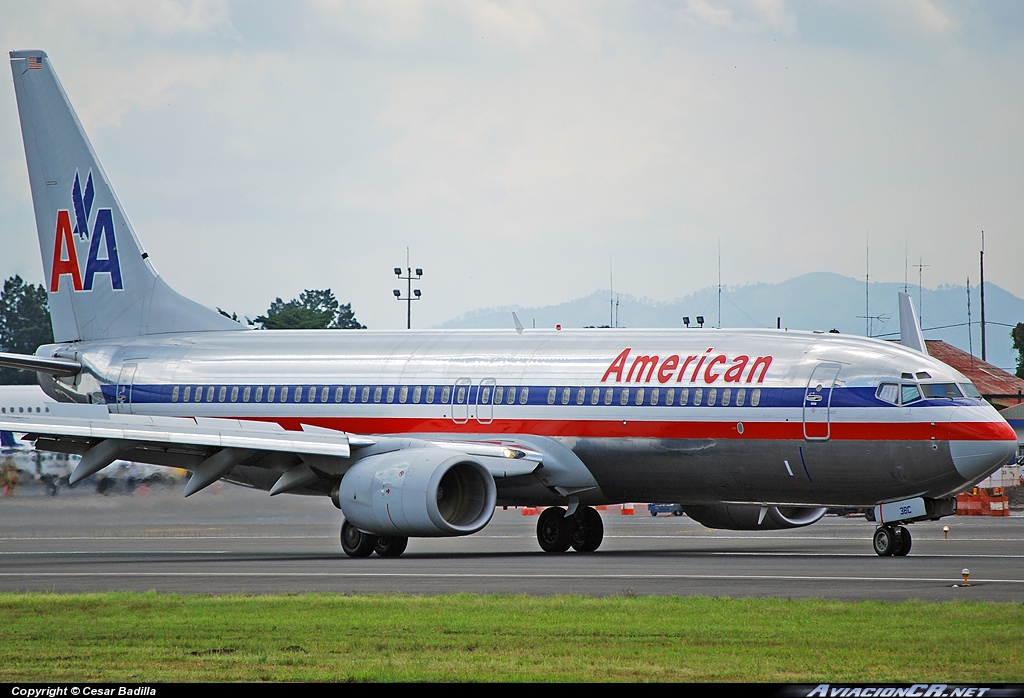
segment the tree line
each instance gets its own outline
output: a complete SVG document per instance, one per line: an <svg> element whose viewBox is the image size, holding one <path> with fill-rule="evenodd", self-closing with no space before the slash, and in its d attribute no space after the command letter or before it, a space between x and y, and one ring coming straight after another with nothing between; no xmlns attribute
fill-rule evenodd
<svg viewBox="0 0 1024 698"><path fill-rule="evenodd" d="M53 336L48 305L48 293L42 285L27 283L16 274L6 280L0 293L0 352L33 354L40 345L53 343ZM237 321L263 329L367 329L357 319L350 303L341 304L330 289L303 291L299 297L286 302L279 297L275 299L265 313L252 320L239 318L236 314L217 309L224 315ZM0 367L0 385L36 384L37 380L33 371Z"/></svg>
<svg viewBox="0 0 1024 698"><path fill-rule="evenodd" d="M27 283L16 274L5 280L0 298L0 352L33 354L38 346L54 342L48 307L48 296L44 286ZM251 320L244 318L245 323L263 329L367 329L356 318L350 303L341 304L329 288L322 290L305 290L296 298L286 302L279 297L272 302L266 313ZM0 384L34 384L37 377L30 371L0 367ZM1024 380L1024 322L1019 322L1010 332L1014 348L1018 353L1016 375ZM220 313L242 323L237 315L218 308Z"/></svg>

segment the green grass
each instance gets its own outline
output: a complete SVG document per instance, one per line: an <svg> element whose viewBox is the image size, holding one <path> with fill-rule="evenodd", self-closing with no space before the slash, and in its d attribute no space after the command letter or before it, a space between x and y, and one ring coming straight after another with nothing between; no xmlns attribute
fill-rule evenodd
<svg viewBox="0 0 1024 698"><path fill-rule="evenodd" d="M1024 682L1024 604L839 602L806 600L638 597L416 596L386 595L188 596L151 593L78 595L0 594L0 681L609 681L930 682Z"/></svg>

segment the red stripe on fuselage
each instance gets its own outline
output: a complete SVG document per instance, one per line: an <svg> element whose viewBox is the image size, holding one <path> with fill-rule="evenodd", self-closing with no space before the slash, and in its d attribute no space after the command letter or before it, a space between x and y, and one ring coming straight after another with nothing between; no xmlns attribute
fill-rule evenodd
<svg viewBox="0 0 1024 698"><path fill-rule="evenodd" d="M362 434L438 433L463 434L531 434L540 436L594 438L661 438L665 439L706 438L753 440L804 440L804 423L800 421L786 422L743 422L741 435L738 422L699 422L619 420L497 420L484 424L473 420L459 425L448 419L429 419L369 417L248 417L241 419L277 422L289 430L300 430L303 424ZM1016 433L1004 422L981 422L839 423L831 423L830 436L831 440L876 441L981 441L1016 440ZM824 424L813 426L824 434Z"/></svg>

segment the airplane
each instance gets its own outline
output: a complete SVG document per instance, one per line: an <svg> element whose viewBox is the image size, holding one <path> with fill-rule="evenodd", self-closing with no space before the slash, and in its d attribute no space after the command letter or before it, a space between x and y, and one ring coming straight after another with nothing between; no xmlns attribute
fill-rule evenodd
<svg viewBox="0 0 1024 698"><path fill-rule="evenodd" d="M545 506L537 524L537 541L544 552L594 552L604 540L598 505L647 501L680 503L689 516L708 527L747 530L786 529L814 524L831 507L872 507L877 524L871 543L878 556L906 556L912 544L908 524L954 514L955 496L1014 457L1017 436L964 375L928 355L909 295L901 295L901 343L830 333L756 329L599 329L452 331L265 331L249 329L175 292L160 278L123 210L45 52L27 49L10 54L55 340L32 355L0 354L0 364L36 371L44 391L57 400L49 415L6 415L0 428L27 433L38 449L82 455L70 479L77 483L118 458L190 470L187 497L222 479L268 491L330 497L342 513L341 547L351 557L402 555L411 537L467 536L485 528L497 506Z"/></svg>
<svg viewBox="0 0 1024 698"><path fill-rule="evenodd" d="M38 385L1 385L0 390L0 416L20 414L49 414L49 405L55 401L43 392ZM0 431L0 449L14 449L25 448L24 444L19 444L11 431Z"/></svg>

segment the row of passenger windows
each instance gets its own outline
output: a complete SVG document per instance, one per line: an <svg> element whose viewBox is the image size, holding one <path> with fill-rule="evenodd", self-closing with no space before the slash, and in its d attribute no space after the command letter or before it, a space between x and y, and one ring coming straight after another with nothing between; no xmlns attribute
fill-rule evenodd
<svg viewBox="0 0 1024 698"><path fill-rule="evenodd" d="M448 386L302 386L173 386L171 394L171 402L294 403L384 403L466 404L473 399L470 385ZM547 392L547 404L633 405L728 406L759 406L762 389L707 388L620 388L550 387ZM477 404L527 405L530 399L530 387L481 385L477 387Z"/></svg>
<svg viewBox="0 0 1024 698"><path fill-rule="evenodd" d="M29 408L21 407L13 407L0 407L0 413L6 414L25 413L41 413L45 410L47 414L49 411L48 407L43 408L39 407L27 407Z"/></svg>
<svg viewBox="0 0 1024 698"><path fill-rule="evenodd" d="M727 406L733 404L741 408L747 401L747 390L743 388L735 390L728 388L719 389L687 388L668 388L664 390L664 402L662 402L662 389L657 387L649 389L641 387L635 389L623 388L619 391L618 404L623 405L633 404L638 406L646 404L655 405L663 404L669 406L676 404L676 396L681 407L686 405ZM588 401L587 388L553 387L548 389L547 404L555 404L557 400L561 405L566 405L573 401L579 406ZM595 388L589 389L589 404L594 405L602 404L611 405L615 400L616 388L603 388ZM756 407L760 403L761 389L751 389L749 404ZM689 402L692 394L692 403Z"/></svg>

